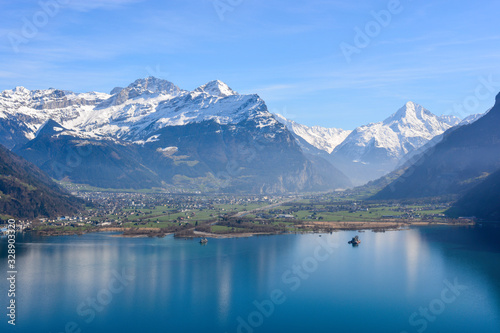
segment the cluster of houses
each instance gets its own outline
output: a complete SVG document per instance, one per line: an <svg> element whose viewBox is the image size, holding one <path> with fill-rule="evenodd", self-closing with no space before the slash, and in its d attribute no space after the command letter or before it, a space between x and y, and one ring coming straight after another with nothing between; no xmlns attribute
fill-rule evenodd
<svg viewBox="0 0 500 333"><path fill-rule="evenodd" d="M112 222L107 221L101 222L92 221L89 217L77 216L70 217L68 216L64 216L60 217L56 220L52 220L42 219L41 222L47 224L47 225L60 226L84 226L90 224L92 224L98 226L111 226Z"/></svg>
<svg viewBox="0 0 500 333"><path fill-rule="evenodd" d="M31 228L32 222L30 221L16 221L15 227L16 231L20 231L21 232L23 231ZM7 226L0 228L0 235L4 235L8 234L8 230L9 230Z"/></svg>

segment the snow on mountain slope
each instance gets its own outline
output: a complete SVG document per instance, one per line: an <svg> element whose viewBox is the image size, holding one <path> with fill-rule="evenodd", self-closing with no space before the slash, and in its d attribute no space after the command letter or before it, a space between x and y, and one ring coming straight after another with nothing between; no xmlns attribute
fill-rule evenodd
<svg viewBox="0 0 500 333"><path fill-rule="evenodd" d="M352 157L353 160L359 160L369 163L371 161L364 158L372 148L382 149L387 152L387 156L395 158L399 158L411 151L420 147L437 135L441 134L452 126L421 106L412 102L408 102L405 106L389 117L382 122L374 123L356 128L334 151L333 154L343 154Z"/></svg>
<svg viewBox="0 0 500 333"><path fill-rule="evenodd" d="M129 98L117 106L112 106L101 109L81 124L80 128L86 132L93 132L102 136L114 135L118 137L140 139L147 137L150 133L167 126L178 126L212 120L220 124L236 124L244 120L251 119L257 120L259 128L277 123L268 111L264 101L256 95L240 95L231 90L228 86L219 81L213 81L198 88L192 92L176 89L171 89L164 91L142 93L133 98Z"/></svg>
<svg viewBox="0 0 500 333"><path fill-rule="evenodd" d="M462 120L459 124L460 125L465 125L470 124L476 121L482 117L490 111L488 110L487 112L479 114L473 114L468 116Z"/></svg>
<svg viewBox="0 0 500 333"><path fill-rule="evenodd" d="M445 116L439 117L414 102L409 102L400 109L382 122L374 123L356 128L331 154L333 162L342 171L347 174L356 185L361 185L369 181L380 177L392 171L400 162L404 156L418 149L453 126L457 119Z"/></svg>
<svg viewBox="0 0 500 333"><path fill-rule="evenodd" d="M407 168L401 176L371 198L378 200L412 198L435 197L445 195L461 195L483 181L486 175L493 173L500 168L500 133L498 129L500 125L500 93L495 97L495 105L488 113L470 125L462 126L447 132L442 140L418 159L418 162ZM498 197L496 203L498 207Z"/></svg>
<svg viewBox="0 0 500 333"><path fill-rule="evenodd" d="M346 188L351 185L346 176L321 157L308 155L302 151L290 131L269 112L265 103L258 95L239 95L221 81L212 81L192 91L182 90L170 82L150 77L138 80L123 88L114 88L111 94L88 93L80 94L59 90L30 91L22 88L4 92L0 100L0 110L6 120L0 119L0 143L7 141L8 147L25 158L41 166L43 170L58 180L64 179L75 183L110 188L146 188L171 186L177 189L262 193L278 193ZM86 163L72 163L68 158L83 148ZM25 131L33 139L16 137L11 139L9 133Z"/></svg>
<svg viewBox="0 0 500 333"><path fill-rule="evenodd" d="M461 121L462 120L458 117L453 115L443 115L439 117L438 117L440 121L444 122L451 126L455 126L459 124Z"/></svg>
<svg viewBox="0 0 500 333"><path fill-rule="evenodd" d="M75 134L83 137L141 139L147 137L149 133L166 126L179 126L208 120L212 120L220 124L235 124L247 119L257 120L259 127L264 127L278 123L267 110L265 103L256 95L239 95L221 81L212 81L191 92L179 88L169 81L150 77L137 80L125 88L112 89L113 95L95 92L78 94L72 92L53 89L31 91L22 87L0 93L0 118L10 118L26 124L29 129L24 135L28 139L34 138L37 131L47 120L52 119Z"/></svg>
<svg viewBox="0 0 500 333"><path fill-rule="evenodd" d="M47 120L51 119L70 128L77 126L83 122L93 111L94 107L109 97L109 95L104 93L91 92L87 93L76 93L54 89L40 90L35 90L31 91L23 87L16 87L15 89L3 91L0 95L0 118L7 119L24 124L28 128L23 134L28 139L34 138L36 132Z"/></svg>
<svg viewBox="0 0 500 333"><path fill-rule="evenodd" d="M127 87L122 89L118 88L113 89L114 94L101 104L97 106L97 109L103 109L115 106L120 106L130 100L147 100L162 97L174 97L186 92L167 80L164 80L153 77L148 77L148 78L136 80Z"/></svg>
<svg viewBox="0 0 500 333"><path fill-rule="evenodd" d="M238 94L226 85L226 84L219 80L215 80L201 86L194 90L194 92L203 92L208 94L209 95L221 97L225 97Z"/></svg>
<svg viewBox="0 0 500 333"><path fill-rule="evenodd" d="M51 119L61 128L54 136L68 135L75 137L149 143L159 131L167 127L182 126L210 121L220 125L232 126L249 120L264 135L272 136L281 131L291 132L305 154L320 156L327 159L349 176L362 182L390 172L405 155L419 148L457 123L459 119L453 116L436 116L415 103L410 102L384 121L359 127L352 131L317 126L309 127L268 112L265 102L256 95L240 95L219 80L209 82L191 91L181 89L169 81L150 77L136 80L125 88L114 88L110 94L94 92L80 93L56 89L30 90L20 87L0 93L0 142L10 148L23 145L35 137L38 130Z"/></svg>
<svg viewBox="0 0 500 333"><path fill-rule="evenodd" d="M222 98L195 92L189 92L173 98L155 98L147 100L134 100L125 102L119 110L112 108L106 109L82 125L82 129L104 136L115 135L119 137L139 139L147 137L150 133L167 126L181 126L192 123L198 123L204 121L212 120L220 124L236 124L247 119L254 119L258 121L259 127L263 127L277 123L267 109L264 102L256 95L233 95Z"/></svg>
<svg viewBox="0 0 500 333"><path fill-rule="evenodd" d="M275 118L284 125L295 135L303 139L308 143L313 146L330 154L338 145L342 143L345 139L352 131L334 128L328 128L317 126L309 127L298 123L292 120L290 120L279 114L275 114Z"/></svg>

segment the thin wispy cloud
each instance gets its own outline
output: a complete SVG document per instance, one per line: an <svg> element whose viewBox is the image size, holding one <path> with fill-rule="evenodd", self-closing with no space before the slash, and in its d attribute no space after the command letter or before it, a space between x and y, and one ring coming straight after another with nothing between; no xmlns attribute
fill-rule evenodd
<svg viewBox="0 0 500 333"><path fill-rule="evenodd" d="M98 9L103 9L112 10L122 8L128 5L145 1L146 0L71 0L64 6L67 8L74 9L80 11L84 11L84 12L93 10Z"/></svg>

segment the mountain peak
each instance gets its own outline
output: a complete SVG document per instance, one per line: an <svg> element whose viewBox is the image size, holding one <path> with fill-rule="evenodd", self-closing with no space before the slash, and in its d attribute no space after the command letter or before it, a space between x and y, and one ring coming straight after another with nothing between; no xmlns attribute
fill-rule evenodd
<svg viewBox="0 0 500 333"><path fill-rule="evenodd" d="M405 105L406 108L413 108L413 109L420 105L417 104L411 101L408 101Z"/></svg>
<svg viewBox="0 0 500 333"><path fill-rule="evenodd" d="M180 90L176 85L169 81L151 76L141 79L137 79L126 88L128 88L137 90L142 92L147 91L154 93L165 92L169 93L176 92Z"/></svg>
<svg viewBox="0 0 500 333"><path fill-rule="evenodd" d="M233 95L237 95L238 93L232 90L228 85L223 82L219 80L213 80L201 86L194 90L196 92L204 92L210 95L218 96L221 97L225 97Z"/></svg>
<svg viewBox="0 0 500 333"><path fill-rule="evenodd" d="M121 105L128 100L142 96L148 96L154 94L166 94L176 96L180 94L182 90L170 81L164 80L151 76L146 78L136 80L125 88L116 87L111 92L112 96L97 106L98 109L102 109L111 106Z"/></svg>
<svg viewBox="0 0 500 333"><path fill-rule="evenodd" d="M49 136L57 132L61 132L67 129L65 128L55 121L51 119L49 119L35 132L35 137L38 137L44 135L49 135Z"/></svg>
<svg viewBox="0 0 500 333"><path fill-rule="evenodd" d="M408 101L403 107L384 121L386 123L396 121L400 121L404 119L407 121L410 120L417 120L424 121L430 118L435 118L439 121L447 124L451 126L454 126L460 123L461 119L455 116L451 115L447 115L437 116L422 106L412 101Z"/></svg>
<svg viewBox="0 0 500 333"><path fill-rule="evenodd" d="M412 101L408 101L404 106L385 120L384 119L384 123L390 123L396 121L400 121L404 119L421 119L425 116L434 116L432 113L420 105Z"/></svg>
<svg viewBox="0 0 500 333"><path fill-rule="evenodd" d="M416 103L412 101L408 101L404 106L403 108L410 112L417 112L421 110L427 110L421 106L422 105Z"/></svg>
<svg viewBox="0 0 500 333"><path fill-rule="evenodd" d="M121 92L119 91L123 90L123 87L116 87L112 89L109 94L112 95L116 95L114 94Z"/></svg>
<svg viewBox="0 0 500 333"><path fill-rule="evenodd" d="M12 88L12 93L17 94L25 94L30 93L30 90L22 86L16 86L13 90Z"/></svg>

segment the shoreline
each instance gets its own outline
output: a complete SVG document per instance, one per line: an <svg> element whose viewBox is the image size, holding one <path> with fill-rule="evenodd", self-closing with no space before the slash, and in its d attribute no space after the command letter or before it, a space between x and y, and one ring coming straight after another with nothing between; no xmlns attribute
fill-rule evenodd
<svg viewBox="0 0 500 333"><path fill-rule="evenodd" d="M413 222L403 221L350 221L346 222L328 221L306 222L296 225L302 228L297 228L293 231L285 232L281 231L271 232L257 232L245 231L233 233L215 233L192 230L187 230L183 233L165 232L158 228L132 228L112 227L94 228L87 230L79 230L71 231L54 229L49 231L45 230L41 231L31 230L45 236L57 236L80 235L97 232L122 232L111 236L112 237L137 238L154 237L162 238L168 235L174 234L174 237L187 239L204 238L212 238L216 239L231 238L244 238L262 235L276 235L292 233L323 233L343 231L365 231L370 230L374 232L396 231L405 230L412 226L475 226L476 222L439 222L417 221Z"/></svg>

